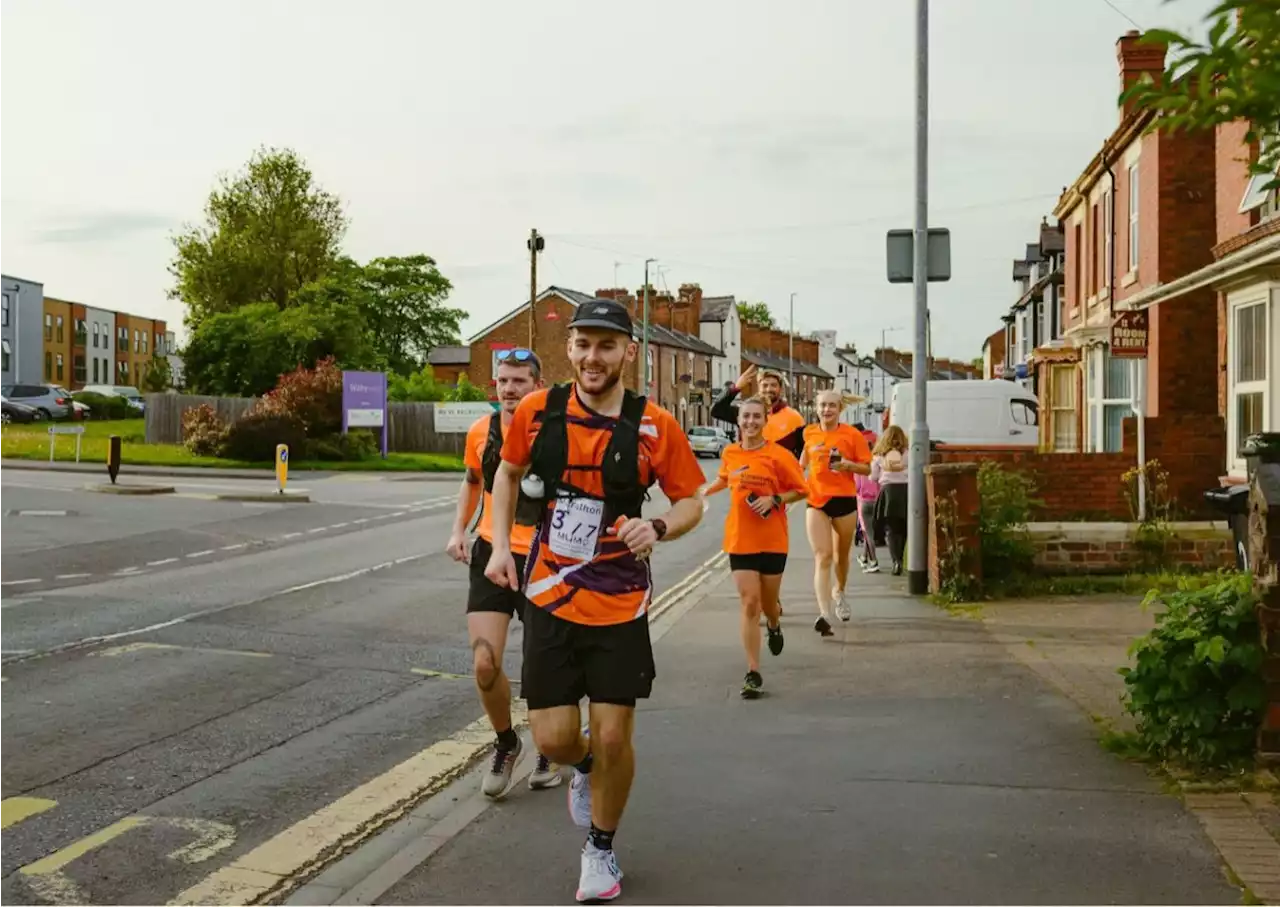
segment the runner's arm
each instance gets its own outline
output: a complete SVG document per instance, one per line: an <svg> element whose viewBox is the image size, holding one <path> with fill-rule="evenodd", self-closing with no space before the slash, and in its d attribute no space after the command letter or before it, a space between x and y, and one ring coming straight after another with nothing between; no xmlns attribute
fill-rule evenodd
<svg viewBox="0 0 1280 907"><path fill-rule="evenodd" d="M467 559L466 546L466 526L471 519L481 498L482 478L476 470L468 468L460 487L454 522L446 550L454 559L462 561Z"/></svg>
<svg viewBox="0 0 1280 907"><path fill-rule="evenodd" d="M734 401L740 393L740 389L734 385L723 391L721 395L717 397L712 406L710 412L712 418L721 421L737 425L739 407Z"/></svg>
<svg viewBox="0 0 1280 907"><path fill-rule="evenodd" d="M728 487L728 482L723 478L719 477L700 492L705 496L709 496L724 490Z"/></svg>
<svg viewBox="0 0 1280 907"><path fill-rule="evenodd" d="M669 542L687 533L695 528L701 520L704 512L702 495L695 492L692 496L673 502L669 510L660 516L668 528L662 542Z"/></svg>
<svg viewBox="0 0 1280 907"><path fill-rule="evenodd" d="M803 437L804 425L798 427L790 433L778 441L781 446L789 451L799 460L803 454L805 445Z"/></svg>
<svg viewBox="0 0 1280 907"><path fill-rule="evenodd" d="M493 509L492 518L493 549L495 554L501 553L505 555L510 553L510 538L519 492L519 486L527 467L518 466L504 459L500 464L494 479L491 500Z"/></svg>

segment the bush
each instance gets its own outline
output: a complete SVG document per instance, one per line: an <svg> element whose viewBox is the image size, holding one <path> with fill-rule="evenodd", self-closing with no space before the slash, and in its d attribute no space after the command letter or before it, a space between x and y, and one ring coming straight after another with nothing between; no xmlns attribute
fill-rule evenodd
<svg viewBox="0 0 1280 907"><path fill-rule="evenodd" d="M324 438L338 433L341 429L342 372L331 357L321 361L313 368L301 367L281 377L275 389L258 400L246 415L262 416L291 417L302 425L305 433L312 438Z"/></svg>
<svg viewBox="0 0 1280 907"><path fill-rule="evenodd" d="M370 459L380 453L380 438L369 431L356 429L345 435L338 435L320 439L308 439L305 448L306 459L325 461L357 461Z"/></svg>
<svg viewBox="0 0 1280 907"><path fill-rule="evenodd" d="M307 438L304 424L293 415L250 412L238 419L227 432L225 442L222 446L221 455L230 459L252 462L274 462L277 444L288 444L291 454L305 451Z"/></svg>
<svg viewBox="0 0 1280 907"><path fill-rule="evenodd" d="M978 476L979 501L979 528L984 583L998 582L1030 572L1034 562L1035 549L1027 534L1027 527L1033 508L1039 502L1034 498L1035 482L1029 475L1015 470L1007 470L990 460L981 463Z"/></svg>
<svg viewBox="0 0 1280 907"><path fill-rule="evenodd" d="M1261 673L1263 657L1252 577L1243 574L1230 576L1204 588L1188 582L1173 592L1150 591L1143 607L1159 601L1165 608L1152 631L1131 646L1135 667L1120 668L1126 687L1124 708L1136 718L1138 746L1150 756L1200 769L1228 769L1252 759L1265 700L1265 689Z"/></svg>
<svg viewBox="0 0 1280 907"><path fill-rule="evenodd" d="M111 420L140 418L141 414L138 410L131 406L125 398L112 395L111 396L90 392L80 392L72 395L73 399L90 407L89 417L93 420Z"/></svg>
<svg viewBox="0 0 1280 907"><path fill-rule="evenodd" d="M181 422L183 445L194 454L204 456L220 456L227 437L228 427L210 404L203 404L183 411Z"/></svg>

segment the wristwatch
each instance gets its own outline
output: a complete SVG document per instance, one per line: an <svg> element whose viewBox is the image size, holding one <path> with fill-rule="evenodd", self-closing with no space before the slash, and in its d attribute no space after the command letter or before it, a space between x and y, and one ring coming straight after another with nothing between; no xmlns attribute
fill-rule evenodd
<svg viewBox="0 0 1280 907"><path fill-rule="evenodd" d="M780 508L782 505L782 497L777 494L773 494L772 498L775 508Z"/></svg>
<svg viewBox="0 0 1280 907"><path fill-rule="evenodd" d="M655 518L650 521L656 533L657 540L660 541L664 538L667 532L667 526L664 520L660 518Z"/></svg>

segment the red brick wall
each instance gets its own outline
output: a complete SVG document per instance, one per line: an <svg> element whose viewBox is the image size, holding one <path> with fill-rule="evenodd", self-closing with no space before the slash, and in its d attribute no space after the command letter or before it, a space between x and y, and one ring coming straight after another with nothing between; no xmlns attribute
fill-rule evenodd
<svg viewBox="0 0 1280 907"><path fill-rule="evenodd" d="M1238 209L1249 179L1248 162L1253 157L1253 148L1244 141L1249 126L1244 120L1218 125L1215 134L1216 201L1216 242L1220 243L1246 232L1253 224L1255 212L1238 213Z"/></svg>
<svg viewBox="0 0 1280 907"><path fill-rule="evenodd" d="M1122 574L1141 567L1145 554L1129 539L1091 539L1079 532L1065 534L1034 532L1030 538L1036 550L1035 565L1038 572L1049 575ZM1229 531L1224 529L1214 531L1200 530L1176 532L1166 551L1172 566L1208 571L1235 567L1235 552L1233 538Z"/></svg>
<svg viewBox="0 0 1280 907"><path fill-rule="evenodd" d="M1124 449L1122 453L1058 454L1010 449L942 447L935 453L935 462L956 462L994 460L1007 467L1027 471L1035 477L1038 487L1036 495L1043 503L1033 518L1048 521L1076 519L1083 515L1127 521L1131 517L1120 476L1137 465L1136 420L1126 419ZM1203 501L1203 491L1216 486L1225 454L1225 431L1221 418L1201 416L1168 416L1146 419L1146 460L1158 460L1169 475L1170 493L1182 514L1193 517L1213 517Z"/></svg>

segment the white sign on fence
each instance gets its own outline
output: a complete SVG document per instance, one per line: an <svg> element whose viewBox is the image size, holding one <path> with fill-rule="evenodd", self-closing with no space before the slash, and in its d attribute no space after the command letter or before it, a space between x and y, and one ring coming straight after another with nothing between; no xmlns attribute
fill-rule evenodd
<svg viewBox="0 0 1280 907"><path fill-rule="evenodd" d="M478 418L490 416L496 408L488 402L465 402L463 403L437 403L434 407L434 430L438 433L466 433L470 427Z"/></svg>

